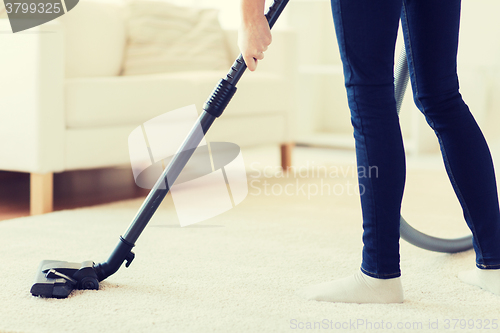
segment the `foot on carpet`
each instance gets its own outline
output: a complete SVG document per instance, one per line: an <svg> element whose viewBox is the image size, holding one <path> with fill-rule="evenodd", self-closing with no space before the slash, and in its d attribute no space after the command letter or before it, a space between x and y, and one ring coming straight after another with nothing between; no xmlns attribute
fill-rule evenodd
<svg viewBox="0 0 500 333"><path fill-rule="evenodd" d="M500 296L500 269L480 269L476 267L473 270L465 271L459 273L458 275L459 279L468 284L480 287L481 288Z"/></svg>
<svg viewBox="0 0 500 333"><path fill-rule="evenodd" d="M402 286L400 277L388 279L380 279L371 277L365 274L360 270L355 274L348 277L303 288L295 293L300 297L310 300L333 302L358 303L402 303L404 298Z"/></svg>

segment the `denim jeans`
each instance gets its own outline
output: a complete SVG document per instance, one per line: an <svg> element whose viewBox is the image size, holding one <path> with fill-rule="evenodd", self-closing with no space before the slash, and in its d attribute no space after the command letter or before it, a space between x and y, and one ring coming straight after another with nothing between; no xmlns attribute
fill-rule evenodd
<svg viewBox="0 0 500 333"><path fill-rule="evenodd" d="M500 268L500 214L494 169L489 149L481 131L460 94L456 66L461 5L460 0L331 0L334 22L342 61L355 141L360 187L363 222L363 252L361 270L367 275L378 278L392 278L400 276L399 237L400 212L405 180L405 155L394 94L394 63L395 45L399 23L401 18L409 66L414 101L435 133L439 142L446 170L462 208L466 223L472 231L477 267L484 269Z"/></svg>

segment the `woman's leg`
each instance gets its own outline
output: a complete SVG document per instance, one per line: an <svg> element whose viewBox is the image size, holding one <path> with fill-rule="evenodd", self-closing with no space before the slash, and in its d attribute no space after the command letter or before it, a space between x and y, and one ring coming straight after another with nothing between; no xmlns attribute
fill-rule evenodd
<svg viewBox="0 0 500 333"><path fill-rule="evenodd" d="M361 198L363 218L363 256L361 270L371 277L383 279L392 278L400 276L399 257L399 235L400 211L405 179L405 162L404 151L394 94L394 52L401 9L401 0L332 0L332 6L340 52L343 64L346 87L354 132ZM377 170L369 175L362 171Z"/></svg>
<svg viewBox="0 0 500 333"><path fill-rule="evenodd" d="M363 255L360 273L348 278L312 287L301 294L306 297L317 300L368 303L402 302L403 294L400 280L399 251L399 233L400 211L405 179L405 162L404 151L394 95L394 52L402 4L401 0L332 0L332 9L340 52L343 64L345 80L354 131L363 217Z"/></svg>
<svg viewBox="0 0 500 333"><path fill-rule="evenodd" d="M460 0L403 0L402 21L406 44L415 103L425 116L428 123L434 130L439 141L446 169L456 194L463 209L465 219L474 236L473 243L476 254L476 266L482 270L500 269L500 215L494 169L489 149L481 131L460 94L456 66L460 12ZM498 275L497 292L500 292L500 275Z"/></svg>

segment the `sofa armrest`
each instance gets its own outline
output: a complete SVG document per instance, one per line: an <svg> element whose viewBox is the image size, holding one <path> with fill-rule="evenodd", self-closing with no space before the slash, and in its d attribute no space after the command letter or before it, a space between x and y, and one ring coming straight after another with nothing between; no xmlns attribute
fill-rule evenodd
<svg viewBox="0 0 500 333"><path fill-rule="evenodd" d="M0 169L27 172L42 173L62 171L64 163L63 157L65 124L64 119L64 63L63 32L58 22L50 22L24 32L12 33L8 19L0 19L0 82Z"/></svg>

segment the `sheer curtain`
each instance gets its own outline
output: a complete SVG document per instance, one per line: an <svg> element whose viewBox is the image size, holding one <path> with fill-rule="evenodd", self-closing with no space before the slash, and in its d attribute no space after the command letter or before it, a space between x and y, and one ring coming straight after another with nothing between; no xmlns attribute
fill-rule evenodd
<svg viewBox="0 0 500 333"><path fill-rule="evenodd" d="M193 6L206 7L217 8L220 10L219 19L221 24L223 28L237 28L240 23L240 0L164 0L183 6ZM286 13L284 13L278 22L280 26L284 25L286 21ZM272 4L273 0L266 0L266 8Z"/></svg>
<svg viewBox="0 0 500 333"><path fill-rule="evenodd" d="M240 20L240 15L239 8L240 0L163 0L182 6L190 6L205 7L216 8L220 10L219 19L221 24L223 28L238 28Z"/></svg>

